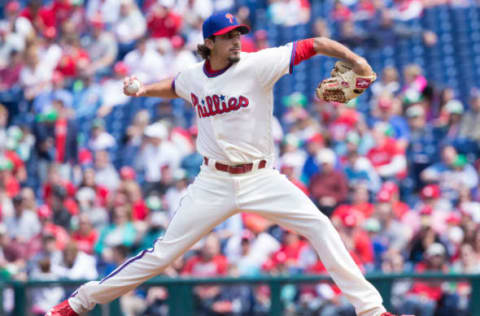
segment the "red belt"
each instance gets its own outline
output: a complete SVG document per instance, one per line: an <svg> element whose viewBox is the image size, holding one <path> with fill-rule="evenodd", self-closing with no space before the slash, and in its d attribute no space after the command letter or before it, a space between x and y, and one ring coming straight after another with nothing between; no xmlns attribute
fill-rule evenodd
<svg viewBox="0 0 480 316"><path fill-rule="evenodd" d="M253 163L242 164L233 166L223 164L219 162L215 162L215 167L217 170L227 172L233 174L242 174L251 171L253 168ZM266 160L261 160L258 165L258 169L261 169L266 167ZM204 161L206 165L208 165L209 159L206 157L204 157Z"/></svg>

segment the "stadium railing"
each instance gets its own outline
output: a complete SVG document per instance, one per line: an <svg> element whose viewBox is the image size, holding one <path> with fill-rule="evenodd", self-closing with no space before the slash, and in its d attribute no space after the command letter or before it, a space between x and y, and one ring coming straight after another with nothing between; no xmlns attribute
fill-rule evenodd
<svg viewBox="0 0 480 316"><path fill-rule="evenodd" d="M141 287L164 286L168 291L167 303L169 307L169 315L176 315L189 316L195 314L193 287L200 285L214 284L223 285L234 285L247 284L252 285L265 284L270 287L270 310L269 315L282 315L283 306L280 294L283 286L287 284L314 284L318 282L331 280L327 275L299 275L269 276L248 277L204 278L188 278L184 277L178 278L156 277L144 283ZM456 282L457 281L465 281L470 283L472 290L470 296L470 309L471 315L480 315L480 274L453 274L431 273L422 274L408 273L399 273L395 274L369 274L365 277L381 292L386 308L390 308L392 293L392 286L395 281L402 279L431 279ZM41 287L59 286L73 288L77 287L87 281L60 280L56 281L40 281L30 280L25 282L17 281L0 281L0 302L3 302L5 288L12 288L14 293L14 304L13 315L29 315L27 291L32 288ZM117 299L109 304L96 307L89 315L94 316L108 316L112 315L119 316L123 315ZM8 315L3 309L4 304L0 304L0 316Z"/></svg>

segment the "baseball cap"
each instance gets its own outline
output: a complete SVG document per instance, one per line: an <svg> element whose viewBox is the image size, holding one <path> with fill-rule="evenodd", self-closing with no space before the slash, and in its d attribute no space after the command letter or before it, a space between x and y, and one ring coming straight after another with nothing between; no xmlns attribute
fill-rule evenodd
<svg viewBox="0 0 480 316"><path fill-rule="evenodd" d="M146 127L144 132L145 136L153 138L166 139L168 136L168 131L164 124L160 123L157 122Z"/></svg>
<svg viewBox="0 0 480 316"><path fill-rule="evenodd" d="M333 165L335 163L336 157L335 152L332 150L328 148L323 148L325 149L320 150L316 156L317 161L320 163L324 163Z"/></svg>
<svg viewBox="0 0 480 316"><path fill-rule="evenodd" d="M433 243L427 248L426 252L427 256L431 256L440 255L442 256L445 255L445 248L442 244L438 243Z"/></svg>
<svg viewBox="0 0 480 316"><path fill-rule="evenodd" d="M134 180L136 177L136 173L134 169L132 167L128 166L123 166L120 170L120 174L122 179L127 180Z"/></svg>
<svg viewBox="0 0 480 316"><path fill-rule="evenodd" d="M422 106L420 105L414 105L410 107L409 107L406 112L406 116L409 118L424 116L425 114L425 112Z"/></svg>
<svg viewBox="0 0 480 316"><path fill-rule="evenodd" d="M463 105L460 101L456 100L449 100L445 106L446 111L450 114L463 114L464 111L463 106Z"/></svg>
<svg viewBox="0 0 480 316"><path fill-rule="evenodd" d="M386 203L390 202L393 195L393 192L386 189L383 189L379 191L377 195L377 201L380 203Z"/></svg>
<svg viewBox="0 0 480 316"><path fill-rule="evenodd" d="M421 197L425 199L426 198L436 198L440 197L441 193L439 186L435 184L430 184L426 186L421 190Z"/></svg>
<svg viewBox="0 0 480 316"><path fill-rule="evenodd" d="M433 210L432 206L428 205L424 205L420 210L420 215L429 216L433 214Z"/></svg>
<svg viewBox="0 0 480 316"><path fill-rule="evenodd" d="M225 34L237 28L242 34L246 34L251 30L248 26L243 24L239 24L237 20L233 14L229 13L217 13L212 15L204 21L202 28L204 40L205 39L215 35L220 35Z"/></svg>

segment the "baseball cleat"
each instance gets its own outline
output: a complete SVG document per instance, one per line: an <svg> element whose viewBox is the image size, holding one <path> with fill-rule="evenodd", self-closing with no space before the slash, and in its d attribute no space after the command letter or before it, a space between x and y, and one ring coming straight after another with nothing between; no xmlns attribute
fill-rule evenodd
<svg viewBox="0 0 480 316"><path fill-rule="evenodd" d="M45 316L78 316L78 314L74 311L73 310L69 304L67 299L52 308Z"/></svg>

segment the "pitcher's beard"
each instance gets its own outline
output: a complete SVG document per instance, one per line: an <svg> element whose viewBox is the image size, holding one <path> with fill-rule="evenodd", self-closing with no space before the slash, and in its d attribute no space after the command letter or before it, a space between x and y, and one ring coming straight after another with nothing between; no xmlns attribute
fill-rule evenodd
<svg viewBox="0 0 480 316"><path fill-rule="evenodd" d="M233 64L234 63L238 62L240 60L240 56L238 55L236 56L231 56L228 58L229 62Z"/></svg>

